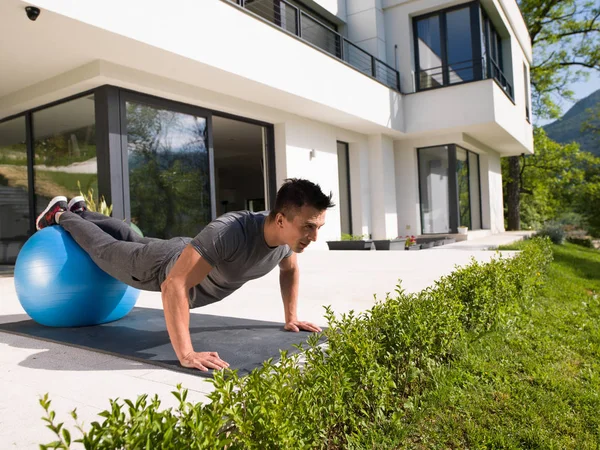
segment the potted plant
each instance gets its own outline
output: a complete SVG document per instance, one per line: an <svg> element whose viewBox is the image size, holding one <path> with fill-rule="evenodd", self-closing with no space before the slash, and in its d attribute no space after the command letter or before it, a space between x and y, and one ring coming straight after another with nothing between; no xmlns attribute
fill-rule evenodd
<svg viewBox="0 0 600 450"><path fill-rule="evenodd" d="M457 227L458 234L465 235L468 233L468 227L466 226L461 226L463 225L459 226L458 225L458 229Z"/></svg>
<svg viewBox="0 0 600 450"><path fill-rule="evenodd" d="M417 244L415 236L406 236L405 241L405 250L418 250L421 248L420 244Z"/></svg>
<svg viewBox="0 0 600 450"><path fill-rule="evenodd" d="M366 235L357 235L347 234L343 233L340 240L332 241L327 241L328 246L330 250L370 250L374 249L374 245L372 239L366 239Z"/></svg>
<svg viewBox="0 0 600 450"><path fill-rule="evenodd" d="M406 238L398 236L399 237L381 240L374 240L373 242L375 246L376 250L404 250Z"/></svg>

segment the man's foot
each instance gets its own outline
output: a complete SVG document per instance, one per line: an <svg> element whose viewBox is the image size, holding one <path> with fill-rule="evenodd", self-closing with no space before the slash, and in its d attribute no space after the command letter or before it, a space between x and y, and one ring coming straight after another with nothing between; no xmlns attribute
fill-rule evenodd
<svg viewBox="0 0 600 450"><path fill-rule="evenodd" d="M85 200L83 196L76 196L70 200L67 206L67 210L74 213L80 213L87 210L87 206Z"/></svg>
<svg viewBox="0 0 600 450"><path fill-rule="evenodd" d="M58 224L55 220L55 214L58 212L63 212L67 210L67 198L63 196L57 196L52 199L49 203L45 210L37 217L36 224L36 229L39 230L46 227Z"/></svg>

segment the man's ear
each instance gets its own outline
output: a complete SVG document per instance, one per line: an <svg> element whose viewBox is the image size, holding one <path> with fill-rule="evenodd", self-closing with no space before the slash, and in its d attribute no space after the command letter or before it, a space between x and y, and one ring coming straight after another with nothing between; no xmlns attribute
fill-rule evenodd
<svg viewBox="0 0 600 450"><path fill-rule="evenodd" d="M276 214L275 221L276 225L280 227L280 228L283 227L285 218L283 214L280 212Z"/></svg>

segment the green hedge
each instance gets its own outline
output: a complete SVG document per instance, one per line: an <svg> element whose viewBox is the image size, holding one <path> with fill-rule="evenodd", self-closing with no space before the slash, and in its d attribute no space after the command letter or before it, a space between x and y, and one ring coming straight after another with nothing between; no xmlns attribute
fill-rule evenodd
<svg viewBox="0 0 600 450"><path fill-rule="evenodd" d="M179 408L161 409L158 398L141 397L135 402L110 400L110 409L100 414L105 421L92 423L88 430L79 427L84 446L89 449L145 448L152 449L206 448L253 449L323 448L334 449L392 448L406 436L403 422L413 409L411 398L433 383L433 367L451 362L460 343L468 336L473 337L509 320L523 304L532 300L541 284L545 270L552 259L550 239L533 238L514 259L498 257L484 264L475 261L436 282L432 287L415 294L406 293L400 287L364 314L349 313L337 319L329 308L326 313L328 327L323 333L327 343L323 345L322 336L313 335L304 349L292 355L282 352L279 362L268 361L261 368L242 378L230 371L214 374L214 389L207 404L192 404L186 401L187 391L179 387L174 393L180 403ZM48 445L49 448L68 448L71 434L57 423L46 396L41 402L46 411L48 426L56 432L58 440Z"/></svg>

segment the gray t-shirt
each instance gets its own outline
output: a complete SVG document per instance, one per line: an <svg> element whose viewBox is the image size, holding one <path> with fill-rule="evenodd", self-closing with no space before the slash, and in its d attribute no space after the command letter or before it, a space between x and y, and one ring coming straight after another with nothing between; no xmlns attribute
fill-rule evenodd
<svg viewBox="0 0 600 450"><path fill-rule="evenodd" d="M194 286L189 292L189 304L190 308L200 307L221 300L235 291L248 281L264 276L277 266L283 259L292 255L292 251L288 245L269 247L264 238L264 231L263 227L267 216L266 212L257 213L246 211L228 212L219 217L206 226L190 243L213 268L206 278L198 285ZM166 273L175 265L178 255L169 262Z"/></svg>

